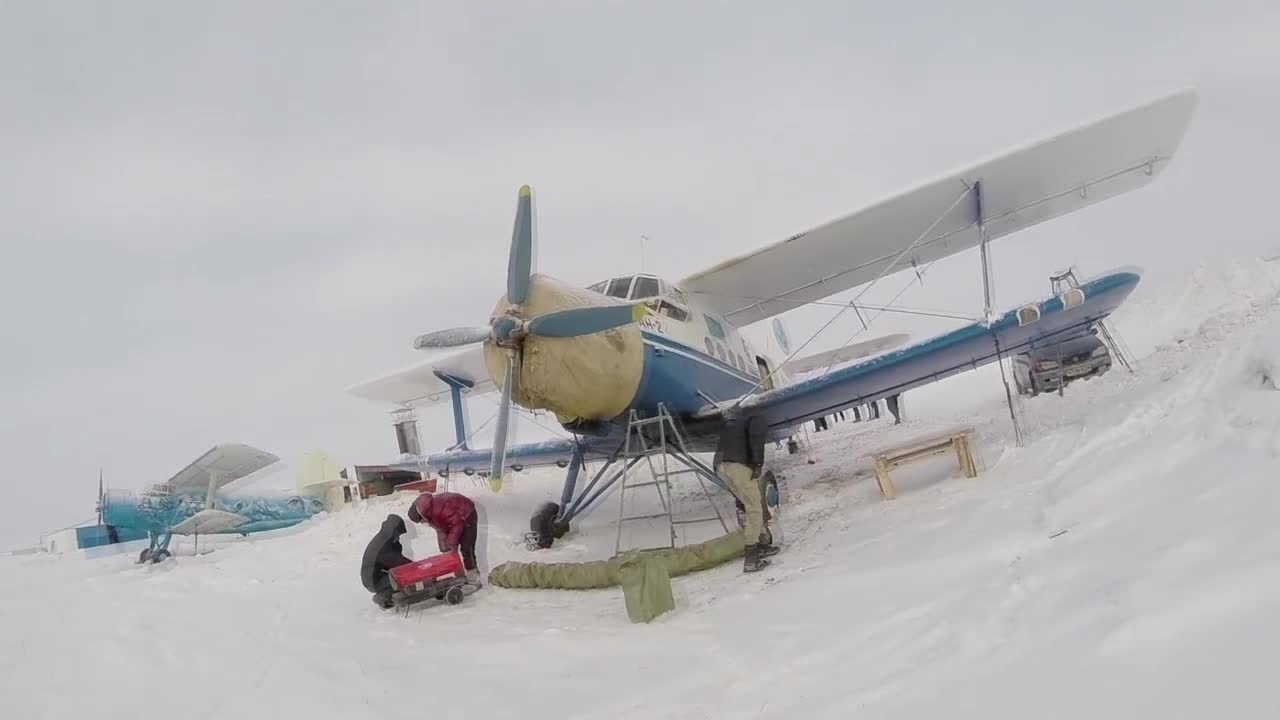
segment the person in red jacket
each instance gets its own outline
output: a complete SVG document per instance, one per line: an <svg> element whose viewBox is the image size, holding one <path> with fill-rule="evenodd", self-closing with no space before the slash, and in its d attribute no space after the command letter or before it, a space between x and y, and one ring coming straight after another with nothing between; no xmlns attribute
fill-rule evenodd
<svg viewBox="0 0 1280 720"><path fill-rule="evenodd" d="M440 552L460 551L469 582L480 585L475 552L478 528L478 516L474 502L463 495L449 492L429 493L424 492L417 497L406 514L413 523L425 523L436 530Z"/></svg>

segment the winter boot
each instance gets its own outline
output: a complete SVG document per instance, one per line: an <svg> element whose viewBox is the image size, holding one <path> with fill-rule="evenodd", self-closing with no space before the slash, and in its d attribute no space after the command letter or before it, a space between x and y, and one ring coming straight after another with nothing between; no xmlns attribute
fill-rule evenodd
<svg viewBox="0 0 1280 720"><path fill-rule="evenodd" d="M466 577L467 583L479 589L482 585L478 569L466 570Z"/></svg>
<svg viewBox="0 0 1280 720"><path fill-rule="evenodd" d="M749 573L758 572L769 565L769 561L762 558L760 554L759 545L753 544L745 546L743 573Z"/></svg>
<svg viewBox="0 0 1280 720"><path fill-rule="evenodd" d="M776 546L762 542L756 545L757 554L761 559L770 557L779 553L780 552L780 548Z"/></svg>

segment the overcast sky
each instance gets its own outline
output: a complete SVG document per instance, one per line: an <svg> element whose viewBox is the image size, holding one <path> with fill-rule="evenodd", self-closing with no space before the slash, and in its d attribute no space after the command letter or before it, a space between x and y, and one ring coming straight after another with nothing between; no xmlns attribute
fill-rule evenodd
<svg viewBox="0 0 1280 720"><path fill-rule="evenodd" d="M1045 292L1048 272L1074 262L1090 274L1118 264L1141 263L1151 283L1217 256L1247 256L1280 248L1273 222L1280 123L1280 8L1273 2L1148 1L724 3L543 3L537 12L499 3L90 3L0 2L0 445L7 486L0 508L0 548L36 541L39 533L92 516L99 466L112 486L139 487L165 479L218 441L247 442L292 460L320 448L348 463L388 461L396 450L385 409L345 395L346 386L415 361L411 338L430 329L483 322L502 291L516 191L526 181L538 192L539 270L582 285L639 267L638 236L647 234L646 268L673 278L856 209L869 201L1004 149L1190 85L1202 90L1201 106L1178 157L1155 185L996 243L996 297L1005 305ZM901 304L973 312L981 305L976 251L940 263ZM433 450L452 439L447 409L423 417L423 437ZM789 315L793 337L804 338L830 315L830 308L807 308ZM885 315L876 331L930 331L937 326ZM841 345L855 326L842 321L810 347ZM492 406L477 400L473 425L490 416ZM906 278L886 280L891 295Z"/></svg>

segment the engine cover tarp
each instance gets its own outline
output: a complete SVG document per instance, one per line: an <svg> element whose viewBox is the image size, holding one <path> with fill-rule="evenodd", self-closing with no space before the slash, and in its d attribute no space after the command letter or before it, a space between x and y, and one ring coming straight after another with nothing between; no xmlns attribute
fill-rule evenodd
<svg viewBox="0 0 1280 720"><path fill-rule="evenodd" d="M602 561L550 563L525 563L513 561L501 564L490 571L488 579L492 585L510 589L595 589L616 586L622 583L620 571L622 563L641 554L636 550ZM670 578L711 568L740 557L744 551L742 534L739 530L702 543L665 550L649 551L642 554L661 560Z"/></svg>

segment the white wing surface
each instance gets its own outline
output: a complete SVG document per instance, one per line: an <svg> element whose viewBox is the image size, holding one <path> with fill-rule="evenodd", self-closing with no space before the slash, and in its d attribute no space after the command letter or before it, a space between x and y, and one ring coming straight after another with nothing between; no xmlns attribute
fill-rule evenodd
<svg viewBox="0 0 1280 720"><path fill-rule="evenodd" d="M1147 185L1168 165L1182 139L1199 100L1194 90L1175 94L1004 154L891 197L852 214L723 263L683 280L682 287L738 326L744 326L805 304L867 283L879 276L920 265L978 246L978 208L973 187L980 181L982 208L989 239L995 239ZM898 259L918 239L913 249Z"/></svg>

